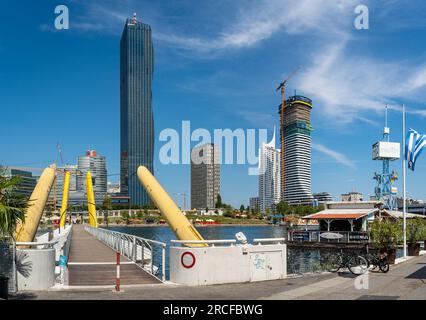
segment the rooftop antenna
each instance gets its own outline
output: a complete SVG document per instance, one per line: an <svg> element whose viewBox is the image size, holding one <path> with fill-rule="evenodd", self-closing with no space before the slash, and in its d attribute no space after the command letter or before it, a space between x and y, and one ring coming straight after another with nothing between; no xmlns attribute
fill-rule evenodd
<svg viewBox="0 0 426 320"><path fill-rule="evenodd" d="M138 23L137 22L137 14L135 13L133 13L132 22L134 24Z"/></svg>

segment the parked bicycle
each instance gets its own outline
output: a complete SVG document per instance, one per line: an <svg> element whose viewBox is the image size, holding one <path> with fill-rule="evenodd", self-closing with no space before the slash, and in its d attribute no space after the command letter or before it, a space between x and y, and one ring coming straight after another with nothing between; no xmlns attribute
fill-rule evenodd
<svg viewBox="0 0 426 320"><path fill-rule="evenodd" d="M368 253L363 257L365 257L368 263L368 268L372 267L373 272L377 267L379 268L381 272L386 273L389 271L389 265L386 253L382 254L372 254Z"/></svg>
<svg viewBox="0 0 426 320"><path fill-rule="evenodd" d="M363 274L368 270L369 266L367 259L360 255L353 253L344 253L342 248L340 251L330 255L327 262L328 267L328 271L333 272L337 272L341 269L346 268L354 275L359 275Z"/></svg>

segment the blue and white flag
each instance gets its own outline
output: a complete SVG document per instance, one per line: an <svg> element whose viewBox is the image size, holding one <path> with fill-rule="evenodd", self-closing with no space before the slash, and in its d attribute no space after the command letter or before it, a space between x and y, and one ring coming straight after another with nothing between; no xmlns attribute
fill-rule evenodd
<svg viewBox="0 0 426 320"><path fill-rule="evenodd" d="M415 163L418 157L426 146L426 135L424 134L420 134L416 131L410 128L406 136L405 158L408 162L408 168L414 171Z"/></svg>

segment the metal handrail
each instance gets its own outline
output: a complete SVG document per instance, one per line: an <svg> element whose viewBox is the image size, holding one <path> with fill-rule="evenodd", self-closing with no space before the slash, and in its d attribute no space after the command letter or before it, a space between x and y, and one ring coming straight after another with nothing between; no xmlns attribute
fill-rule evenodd
<svg viewBox="0 0 426 320"><path fill-rule="evenodd" d="M59 240L54 240L56 241L42 242L16 242L16 246L32 246L30 247L37 246L47 246L52 247L56 244L59 243Z"/></svg>
<svg viewBox="0 0 426 320"><path fill-rule="evenodd" d="M156 278L163 282L166 280L166 268L165 264L166 252L166 243L161 242L115 231L99 228L94 228L85 224L85 230L94 236L106 245L137 264L140 263L142 268ZM155 265L154 256L155 258L155 250L154 246L159 246L161 250L161 264ZM157 275L159 270L161 270L161 278ZM151 263L146 263L147 259ZM138 259L139 254L140 252L140 259Z"/></svg>
<svg viewBox="0 0 426 320"><path fill-rule="evenodd" d="M285 238L256 238L258 239L253 239L253 243L257 243L259 244L263 243L280 242L284 242L285 240Z"/></svg>
<svg viewBox="0 0 426 320"><path fill-rule="evenodd" d="M214 247L215 244L230 244L231 246L237 242L236 240L232 239L227 239L223 240L171 240L171 243L174 244L210 244Z"/></svg>

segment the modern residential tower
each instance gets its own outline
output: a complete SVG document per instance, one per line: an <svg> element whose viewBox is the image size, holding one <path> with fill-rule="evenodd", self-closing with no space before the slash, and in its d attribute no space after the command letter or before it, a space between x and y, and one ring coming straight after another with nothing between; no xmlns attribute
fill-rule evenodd
<svg viewBox="0 0 426 320"><path fill-rule="evenodd" d="M210 209L215 208L218 194L220 193L220 156L219 149L213 144L209 143L194 148L191 152L191 208L203 209L208 208Z"/></svg>
<svg viewBox="0 0 426 320"><path fill-rule="evenodd" d="M139 182L136 173L139 166L144 164L153 174L154 138L154 126L152 104L152 87L154 60L154 53L150 26L138 21L135 14L132 19L127 19L121 38L120 49L120 99L121 105L120 117L121 143L120 170L121 193L129 196L132 204L142 206L150 202L147 193Z"/></svg>
<svg viewBox="0 0 426 320"><path fill-rule="evenodd" d="M259 211L264 214L268 212L272 213L277 203L279 203L281 195L280 180L280 150L275 148L275 128L272 141L268 143L262 143L259 153L259 196L258 194L259 202Z"/></svg>
<svg viewBox="0 0 426 320"><path fill-rule="evenodd" d="M281 106L279 106L279 112L281 117L283 117L282 122L281 133L283 137L284 146L281 146L281 150L284 154L281 158L281 180L284 187L281 191L281 199L292 205L299 205L297 204L311 205L313 201L311 189L311 133L312 129L311 125L310 116L312 105L311 99L301 96L295 95L285 101L284 115L281 114Z"/></svg>

